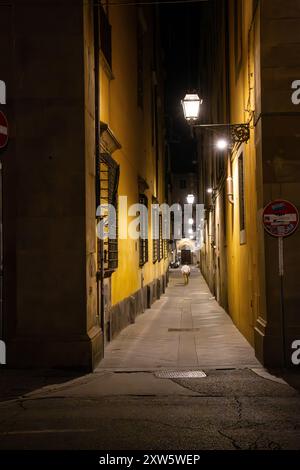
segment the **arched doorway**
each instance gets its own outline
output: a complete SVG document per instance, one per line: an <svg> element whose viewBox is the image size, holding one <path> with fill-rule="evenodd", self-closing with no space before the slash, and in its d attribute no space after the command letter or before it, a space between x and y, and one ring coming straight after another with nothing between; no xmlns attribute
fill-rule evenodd
<svg viewBox="0 0 300 470"><path fill-rule="evenodd" d="M178 256L180 260L181 264L187 264L189 265L194 263L195 262L193 254L194 254L195 246L195 241L187 238L177 241L177 245L176 247Z"/></svg>

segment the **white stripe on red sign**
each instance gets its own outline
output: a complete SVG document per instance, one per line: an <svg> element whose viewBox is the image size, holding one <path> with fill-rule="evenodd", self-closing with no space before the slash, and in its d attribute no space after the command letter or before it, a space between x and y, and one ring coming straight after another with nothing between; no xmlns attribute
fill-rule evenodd
<svg viewBox="0 0 300 470"><path fill-rule="evenodd" d="M8 128L4 126L0 125L0 134L7 135L8 135Z"/></svg>

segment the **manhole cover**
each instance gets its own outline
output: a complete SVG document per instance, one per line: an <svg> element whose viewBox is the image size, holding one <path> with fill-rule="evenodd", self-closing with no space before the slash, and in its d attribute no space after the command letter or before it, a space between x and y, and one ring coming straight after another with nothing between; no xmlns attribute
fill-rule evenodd
<svg viewBox="0 0 300 470"><path fill-rule="evenodd" d="M159 371L154 374L158 378L170 378L168 379L177 378L202 378L206 377L206 375L203 371L199 370L188 370L184 371Z"/></svg>

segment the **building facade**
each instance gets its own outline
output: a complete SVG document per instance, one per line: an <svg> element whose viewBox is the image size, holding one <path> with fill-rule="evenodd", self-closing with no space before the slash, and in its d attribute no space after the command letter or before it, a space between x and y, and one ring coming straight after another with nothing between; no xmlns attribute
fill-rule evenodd
<svg viewBox="0 0 300 470"><path fill-rule="evenodd" d="M68 367L92 370L103 356L105 344L157 298L166 286L167 248L162 240L120 239L123 224L135 218L120 207L119 196L127 196L129 206L140 201L162 203L165 197L164 171L165 167L165 151L163 121L163 85L158 44L152 41L152 29L158 27L155 11L130 6L102 7L91 2L42 2L32 5L19 1L1 2L0 28L1 78L7 85L7 101L5 108L9 123L9 144L1 153L3 196L3 238L4 258L2 336L7 346L7 365L21 367ZM98 239L97 230L105 215L96 210L101 203L109 203L116 208L116 239ZM151 213L149 219L149 232L151 237Z"/></svg>
<svg viewBox="0 0 300 470"><path fill-rule="evenodd" d="M127 208L119 205L119 235L124 232L136 213L128 214L129 207L140 202L145 204L149 211L148 227L149 235L148 240L120 238L118 242L118 252L117 269L104 265L103 293L106 341L111 339L125 326L132 322L137 314L143 312L165 289L167 280L166 275L168 264L168 242L161 240L151 240L152 227L151 204L165 202L166 190L165 180L166 152L164 125L164 99L162 69L162 57L160 41L158 11L154 8L135 8L123 6L114 7L105 5L101 10L103 19L103 31L108 33L102 35L100 69L100 119L103 127L107 126L116 137L119 144L112 156L119 169L118 195L127 197ZM110 32L112 45L106 49L104 45L108 38ZM105 154L105 142L101 141L101 145ZM103 188L104 201L106 191Z"/></svg>
<svg viewBox="0 0 300 470"><path fill-rule="evenodd" d="M262 221L263 207L272 200L287 199L299 208L300 198L297 152L299 109L292 103L292 83L298 78L300 38L297 27L300 11L299 1L243 0L230 0L226 2L213 2L206 22L216 33L214 40L206 44L208 73L201 92L210 100L210 114L203 114L209 123L249 123L250 137L248 141L234 146L227 152L215 150L214 143L217 137L229 138L226 132L203 136L199 143L201 155L200 172L200 191L206 206L206 225L201 260L202 270L212 290L221 304L228 311L238 328L253 346L260 361L267 366L291 365L292 342L300 336L300 321L296 314L299 304L299 255L300 235L299 231L284 240L283 309L280 296L281 291L278 263L278 241L264 232ZM207 188L214 190L208 194ZM209 53L213 59L210 64Z"/></svg>

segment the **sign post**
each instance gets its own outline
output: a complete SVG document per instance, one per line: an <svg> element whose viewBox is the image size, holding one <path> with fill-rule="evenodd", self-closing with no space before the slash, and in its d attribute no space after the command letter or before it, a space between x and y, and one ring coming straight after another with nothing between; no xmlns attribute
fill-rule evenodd
<svg viewBox="0 0 300 470"><path fill-rule="evenodd" d="M280 284L280 305L282 329L282 341L283 357L284 367L287 363L286 358L286 344L285 323L284 300L284 290L283 286L284 268L283 238L288 236L295 232L299 224L299 214L297 209L291 202L284 200L274 200L265 207L263 213L263 222L265 231L274 237L278 237L278 260Z"/></svg>
<svg viewBox="0 0 300 470"><path fill-rule="evenodd" d="M283 237L281 236L282 237L278 237L278 251L279 267L280 289L280 306L281 314L282 330L283 358L283 362L285 366L287 362L286 359L286 344L285 323L284 300L283 280L284 272L284 265L283 242Z"/></svg>

